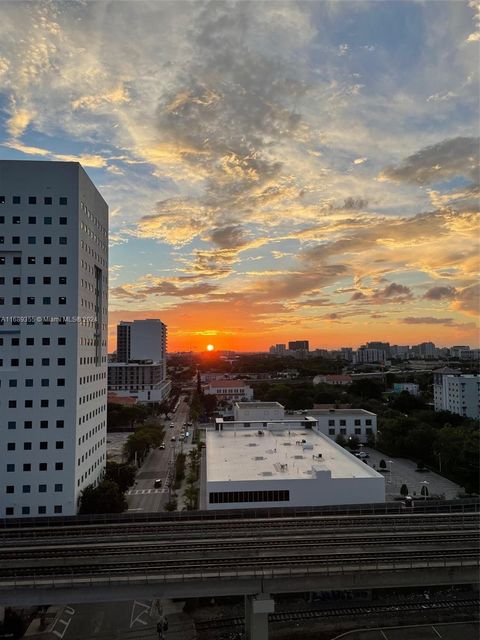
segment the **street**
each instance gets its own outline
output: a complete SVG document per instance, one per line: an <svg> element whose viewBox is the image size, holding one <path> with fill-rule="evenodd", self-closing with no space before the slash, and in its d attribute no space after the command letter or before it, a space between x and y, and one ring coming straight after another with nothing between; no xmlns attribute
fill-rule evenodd
<svg viewBox="0 0 480 640"><path fill-rule="evenodd" d="M169 473L169 465L173 466L176 454L181 450L182 444L179 440L182 425L188 421L189 411L189 406L185 401L182 394L179 405L175 413L171 415L171 420L165 420L165 434L164 441L166 446L165 450L155 449L150 452L138 471L135 484L126 494L129 512L151 512L162 511L169 498L169 490L167 484ZM161 487L155 489L154 484L157 479L161 479ZM171 442L172 435L176 438L176 442ZM190 435L186 442L191 440L192 434L190 429ZM169 428L170 423L174 424L175 428Z"/></svg>

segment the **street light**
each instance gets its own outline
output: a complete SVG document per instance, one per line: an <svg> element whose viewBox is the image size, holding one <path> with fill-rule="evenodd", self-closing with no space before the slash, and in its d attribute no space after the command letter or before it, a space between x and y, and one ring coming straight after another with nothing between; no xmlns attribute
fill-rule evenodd
<svg viewBox="0 0 480 640"><path fill-rule="evenodd" d="M389 471L389 481L387 481L391 484L393 483L392 474L392 466L393 462L394 461L390 460L388 462L390 468Z"/></svg>

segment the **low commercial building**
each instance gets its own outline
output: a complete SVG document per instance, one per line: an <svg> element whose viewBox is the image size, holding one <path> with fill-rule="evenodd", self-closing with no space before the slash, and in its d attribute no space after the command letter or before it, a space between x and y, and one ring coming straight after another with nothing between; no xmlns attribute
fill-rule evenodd
<svg viewBox="0 0 480 640"><path fill-rule="evenodd" d="M313 418L317 421L317 427L320 432L326 436L333 439L340 435L345 437L347 440L351 437L356 437L360 443L367 443L368 439L376 437L377 429L377 415L364 409L338 409L314 410L308 410L307 415Z"/></svg>
<svg viewBox="0 0 480 640"><path fill-rule="evenodd" d="M316 506L342 504L380 503L385 501L385 478L369 466L346 451L318 430L301 426L298 422L294 428L287 423L268 426L260 429L255 426L239 428L231 423L224 423L218 430L207 432L206 449L207 454L206 479L207 510L220 509L284 506Z"/></svg>
<svg viewBox="0 0 480 640"><path fill-rule="evenodd" d="M248 401L253 399L253 389L242 380L213 380L205 386L203 390L206 395L215 395L217 400L232 401Z"/></svg>

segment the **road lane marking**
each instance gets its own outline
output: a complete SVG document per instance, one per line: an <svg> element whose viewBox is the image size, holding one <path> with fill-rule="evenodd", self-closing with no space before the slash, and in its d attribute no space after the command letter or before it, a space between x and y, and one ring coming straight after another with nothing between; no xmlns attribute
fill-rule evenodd
<svg viewBox="0 0 480 640"><path fill-rule="evenodd" d="M434 626L431 627L440 639L441 638L443 637L441 635Z"/></svg>
<svg viewBox="0 0 480 640"><path fill-rule="evenodd" d="M52 633L62 640L70 624L75 611L72 607L66 607L62 613L62 618L61 618L55 622L54 627L61 623L64 627L62 632L57 631L56 629L52 628ZM63 619L64 614L69 615L68 621Z"/></svg>
<svg viewBox="0 0 480 640"><path fill-rule="evenodd" d="M384 630L380 629L380 632L384 639L384 640L388 640L387 636L386 635L383 631Z"/></svg>
<svg viewBox="0 0 480 640"><path fill-rule="evenodd" d="M148 620L143 620L144 616L148 617L151 606L150 602L147 604L138 601L134 601L132 607L130 622L130 630L137 622L145 626L148 624ZM134 617L135 612L136 608L140 608L140 612Z"/></svg>

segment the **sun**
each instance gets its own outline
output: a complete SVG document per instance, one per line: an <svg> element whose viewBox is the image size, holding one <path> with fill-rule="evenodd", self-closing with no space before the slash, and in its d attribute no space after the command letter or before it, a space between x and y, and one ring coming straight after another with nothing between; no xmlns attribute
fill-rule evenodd
<svg viewBox="0 0 480 640"><path fill-rule="evenodd" d="M211 352L212 351L213 351L215 347L213 346L215 345L209 344L207 346L207 351Z"/></svg>

